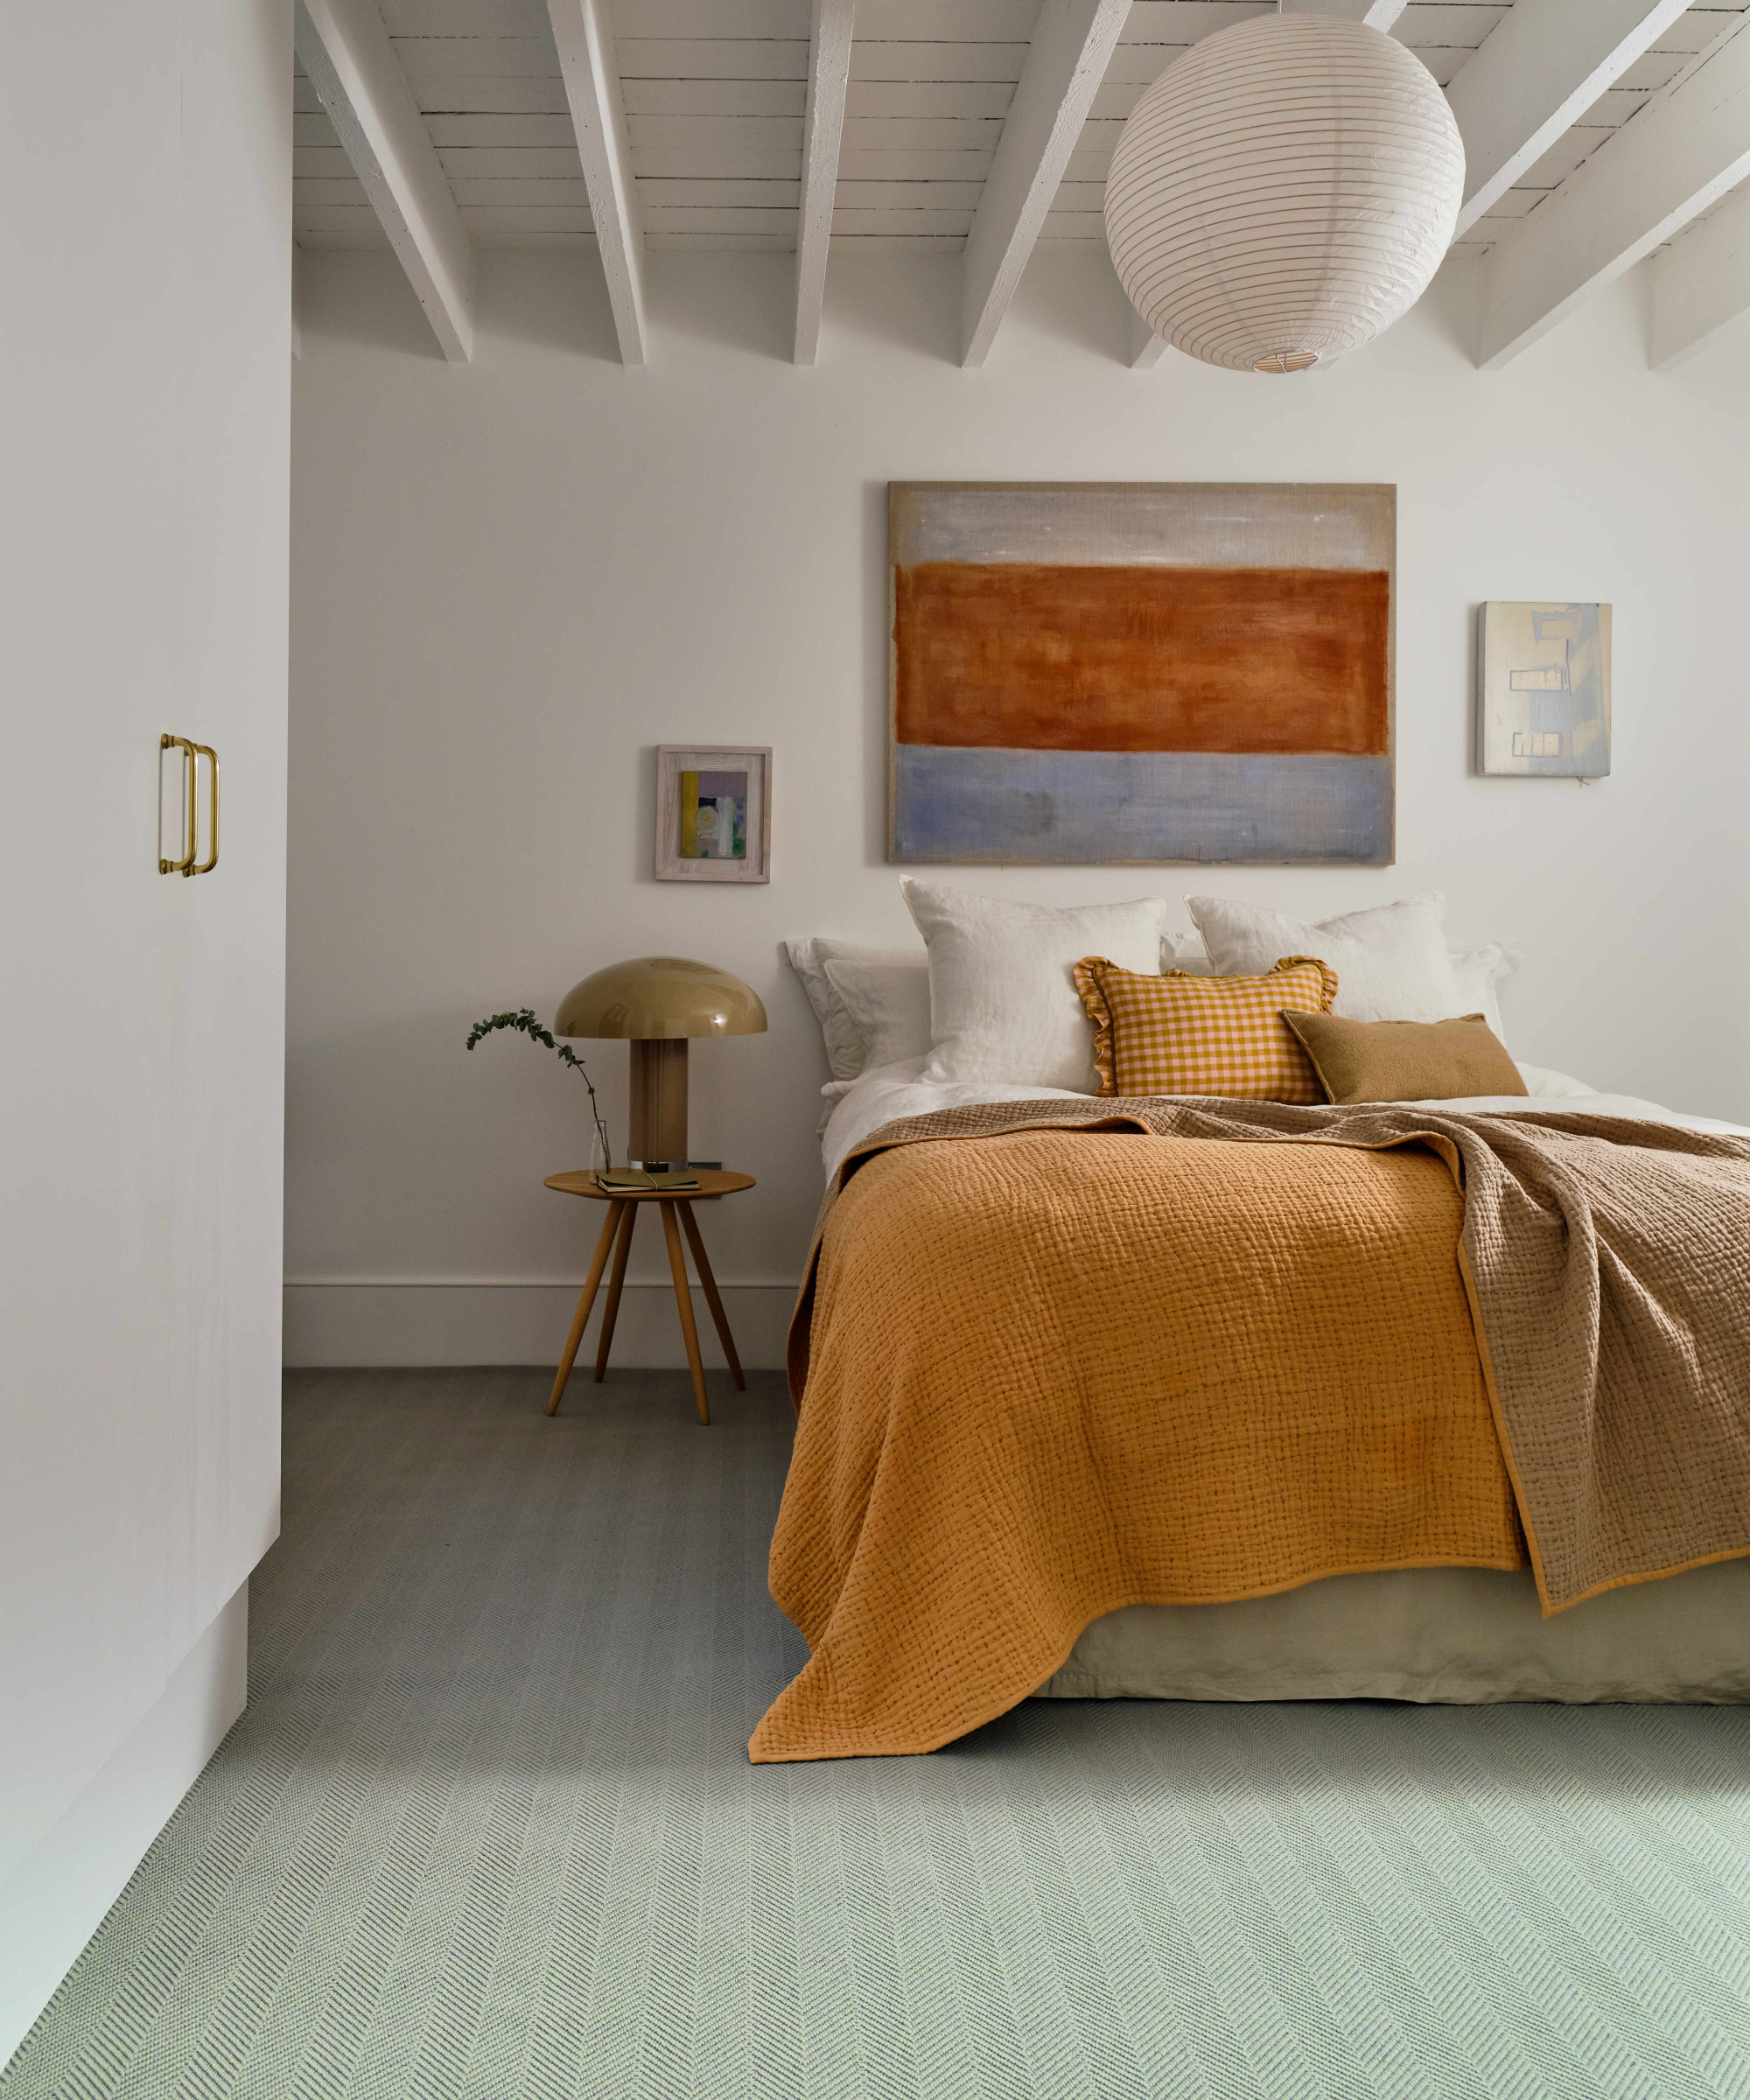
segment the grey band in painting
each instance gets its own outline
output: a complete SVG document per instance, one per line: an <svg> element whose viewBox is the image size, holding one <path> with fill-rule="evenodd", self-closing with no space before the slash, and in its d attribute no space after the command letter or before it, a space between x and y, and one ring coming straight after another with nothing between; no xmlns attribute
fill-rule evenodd
<svg viewBox="0 0 1750 2100"><path fill-rule="evenodd" d="M1393 786L1390 758L1330 755L1131 753L986 750L975 753L900 745L893 752L892 861L1054 864L1191 863L1232 864L1381 864L1391 858Z"/></svg>

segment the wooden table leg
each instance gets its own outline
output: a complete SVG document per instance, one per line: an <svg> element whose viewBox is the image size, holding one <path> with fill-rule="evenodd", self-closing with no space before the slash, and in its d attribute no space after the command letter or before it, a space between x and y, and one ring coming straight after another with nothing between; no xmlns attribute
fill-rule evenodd
<svg viewBox="0 0 1750 2100"><path fill-rule="evenodd" d="M581 1294L564 1356L558 1368L549 1404L550 1418L556 1412L574 1362L622 1212L634 1207L625 1200L610 1201L607 1215Z"/></svg>
<svg viewBox="0 0 1750 2100"><path fill-rule="evenodd" d="M595 1382L601 1382L605 1377L638 1208L637 1202L625 1202L605 1302L594 1375Z"/></svg>
<svg viewBox="0 0 1750 2100"><path fill-rule="evenodd" d="M703 1366L680 1234L675 1217L676 1201L671 1199L661 1199L659 1203L679 1313L701 1422L708 1426L710 1420Z"/></svg>
<svg viewBox="0 0 1750 2100"><path fill-rule="evenodd" d="M723 1306L690 1201L677 1199L676 1205L708 1305L736 1387L745 1391L746 1382Z"/></svg>

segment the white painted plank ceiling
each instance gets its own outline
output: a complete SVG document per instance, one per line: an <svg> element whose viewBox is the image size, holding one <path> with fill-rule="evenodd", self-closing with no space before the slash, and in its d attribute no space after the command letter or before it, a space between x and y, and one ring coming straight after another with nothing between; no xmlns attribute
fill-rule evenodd
<svg viewBox="0 0 1750 2100"><path fill-rule="evenodd" d="M797 242L810 0L612 0L638 200L649 247L792 248ZM833 242L956 252L962 248L1038 18L1041 0L858 0L833 220ZM476 246L584 246L594 236L545 0L379 0L386 26L427 124L465 226ZM1046 242L1100 242L1104 180L1119 129L1144 88L1194 40L1266 10L1274 0L1136 0L1043 228ZM1690 7L1458 243L1479 254L1531 213L1749 5L1750 0L1707 0ZM382 245L382 234L306 79L296 78L295 237L307 248ZM1410 0L1393 32L1446 85L1510 9L1512 0Z"/></svg>

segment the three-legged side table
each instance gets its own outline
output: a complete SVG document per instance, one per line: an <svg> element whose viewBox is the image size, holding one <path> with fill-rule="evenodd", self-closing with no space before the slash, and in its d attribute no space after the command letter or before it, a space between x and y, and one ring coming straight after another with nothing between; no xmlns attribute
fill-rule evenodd
<svg viewBox="0 0 1750 2100"><path fill-rule="evenodd" d="M756 1186L752 1178L737 1173L700 1169L697 1189L682 1194L658 1190L632 1191L600 1187L592 1171L570 1172L547 1178L545 1186L607 1203L608 1208L550 1399L549 1416L557 1412L609 1256L612 1256L595 1366L596 1382L605 1377L635 1221L640 1206L654 1202L660 1209L679 1315L701 1423L710 1422L703 1363L680 1236L684 1230L714 1323L737 1388L745 1390L746 1382L720 1298L689 1199L732 1194Z"/></svg>

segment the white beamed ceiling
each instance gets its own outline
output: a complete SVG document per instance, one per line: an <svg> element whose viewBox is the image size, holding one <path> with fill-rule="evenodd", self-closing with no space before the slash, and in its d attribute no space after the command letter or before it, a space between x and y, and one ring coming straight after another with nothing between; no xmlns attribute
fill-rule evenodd
<svg viewBox="0 0 1750 2100"><path fill-rule="evenodd" d="M799 209L811 0L612 0L641 222L650 248L795 248ZM1041 0L858 0L832 227L832 241L957 252L964 243L1040 13ZM592 245L590 209L545 0L379 0L383 18L472 241L478 246ZM1212 32L1270 10L1271 0L1135 0L1041 231L1046 242L1100 243L1104 180L1120 126L1144 88L1187 46ZM1456 244L1480 254L1536 208L1750 5L1750 0L1707 0L1689 8ZM297 77L296 240L306 248L383 245L383 234L307 80ZM1514 0L1410 0L1392 32L1447 85L1512 7Z"/></svg>

